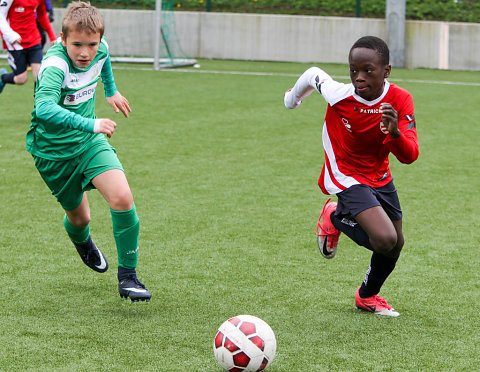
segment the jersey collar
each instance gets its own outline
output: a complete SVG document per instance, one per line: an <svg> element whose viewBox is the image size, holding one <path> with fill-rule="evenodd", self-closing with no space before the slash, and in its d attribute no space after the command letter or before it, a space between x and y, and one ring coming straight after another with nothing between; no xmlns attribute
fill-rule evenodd
<svg viewBox="0 0 480 372"><path fill-rule="evenodd" d="M368 106L372 106L376 104L382 100L386 95L387 94L390 87L390 83L385 79L384 84L384 89L382 95L376 99L371 101L366 100L361 97L354 92L353 95L354 98L359 102Z"/></svg>

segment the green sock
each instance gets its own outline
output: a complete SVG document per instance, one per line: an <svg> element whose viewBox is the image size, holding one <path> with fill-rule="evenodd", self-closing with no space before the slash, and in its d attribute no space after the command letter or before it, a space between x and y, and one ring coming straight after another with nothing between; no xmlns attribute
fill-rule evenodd
<svg viewBox="0 0 480 372"><path fill-rule="evenodd" d="M139 220L136 211L135 205L133 205L132 209L127 211L116 211L110 208L112 219L113 233L117 248L118 260L118 265L127 269L135 269L137 265L138 257L139 225L140 226Z"/></svg>
<svg viewBox="0 0 480 372"><path fill-rule="evenodd" d="M87 242L89 237L89 225L88 225L84 228L80 228L72 225L68 220L67 216L65 213L63 221L65 229L68 235L73 242L77 244L82 244Z"/></svg>

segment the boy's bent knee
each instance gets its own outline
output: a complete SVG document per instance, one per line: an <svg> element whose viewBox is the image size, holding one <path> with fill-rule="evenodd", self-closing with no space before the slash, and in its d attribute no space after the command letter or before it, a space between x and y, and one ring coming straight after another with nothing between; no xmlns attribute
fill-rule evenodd
<svg viewBox="0 0 480 372"><path fill-rule="evenodd" d="M404 239L402 235L401 235L399 236L398 236L396 245L393 248L389 253L389 256L392 258L397 258L399 257L401 252L404 245Z"/></svg>
<svg viewBox="0 0 480 372"><path fill-rule="evenodd" d="M370 240L372 246L375 251L383 255L390 257L394 256L398 256L399 252L398 249L398 254L396 253L398 244L399 243L396 235L387 235L383 236L378 236ZM400 249L401 251L401 246Z"/></svg>
<svg viewBox="0 0 480 372"><path fill-rule="evenodd" d="M90 214L82 215L75 215L69 214L68 217L68 221L69 221L71 225L76 226L74 227L84 228L90 223L91 217L90 219Z"/></svg>
<svg viewBox="0 0 480 372"><path fill-rule="evenodd" d="M28 79L28 74L26 73L21 73L23 74L16 75L14 78L14 80L15 84L20 85L22 85L26 83Z"/></svg>
<svg viewBox="0 0 480 372"><path fill-rule="evenodd" d="M126 211L132 209L133 205L133 198L132 194L129 189L124 191L119 191L117 192L113 195L112 196L110 200L110 206L113 210L120 211Z"/></svg>

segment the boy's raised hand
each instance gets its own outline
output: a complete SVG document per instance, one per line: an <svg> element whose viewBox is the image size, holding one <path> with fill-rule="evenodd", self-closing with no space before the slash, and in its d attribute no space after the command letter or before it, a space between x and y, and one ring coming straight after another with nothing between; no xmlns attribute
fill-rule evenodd
<svg viewBox="0 0 480 372"><path fill-rule="evenodd" d="M385 127L393 138L396 138L400 136L400 132L398 128L398 114L397 112L390 103L384 103L386 102L380 104L380 112L382 115L382 121Z"/></svg>
<svg viewBox="0 0 480 372"><path fill-rule="evenodd" d="M108 97L106 97L107 101L117 114L120 110L124 115L124 116L128 118L131 111L128 100L124 97L117 90L117 93L112 96Z"/></svg>

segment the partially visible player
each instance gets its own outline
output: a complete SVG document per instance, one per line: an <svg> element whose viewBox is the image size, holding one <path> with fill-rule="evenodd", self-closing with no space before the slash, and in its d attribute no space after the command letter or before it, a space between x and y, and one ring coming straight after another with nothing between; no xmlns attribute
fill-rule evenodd
<svg viewBox="0 0 480 372"><path fill-rule="evenodd" d="M45 4L46 9L50 23L54 23L54 10L50 0L42 0ZM41 41L42 49L43 49L46 43L47 36L45 31L40 24L37 18L37 27L41 35Z"/></svg>
<svg viewBox="0 0 480 372"><path fill-rule="evenodd" d="M71 2L66 10L62 25L61 40L48 50L40 68L35 95L35 105L32 115L31 127L26 138L26 148L33 156L37 170L65 211L63 223L67 233L84 263L93 270L102 273L108 269L108 263L104 255L93 242L89 232L90 209L86 191L96 188L109 204L118 258L118 290L121 296L136 301L149 301L152 295L137 278L136 268L138 260L139 222L132 194L124 172L115 150L104 136L112 137L118 124L108 118L97 118L94 112L97 82L101 78L104 86L106 99L116 113L121 112L128 118L131 111L128 101L116 88L110 61L107 41L103 38L104 22L98 10L87 2Z"/></svg>
<svg viewBox="0 0 480 372"><path fill-rule="evenodd" d="M325 154L325 161L319 180L319 186L325 194L338 196L338 204L327 199L318 223L319 247L323 257L332 258L336 252L339 235L343 232L359 245L373 251L370 264L363 282L356 292L355 301L357 307L380 315L395 316L400 315L378 294L383 284L394 268L404 244L402 228L402 211L389 167L388 153L393 153L400 162L409 164L416 160L419 154L413 99L407 91L386 81L391 72L388 47L384 41L376 37L366 35L353 44L349 54L351 84L345 84L335 81L325 72L317 67L312 67L303 73L292 88L285 93L284 100L285 106L290 109L298 107L304 99L316 90L321 94L328 104L322 135Z"/></svg>
<svg viewBox="0 0 480 372"><path fill-rule="evenodd" d="M2 35L4 49L8 50L8 60L13 72L8 74L6 69L0 69L0 93L2 92L6 84L13 84L22 85L26 83L28 79L28 75L27 66L31 67L33 78L36 83L38 73L43 56L40 33L37 27L37 20L42 27L47 33L52 44L55 41L56 37L49 20L45 5L44 0L0 0L0 31Z"/></svg>

